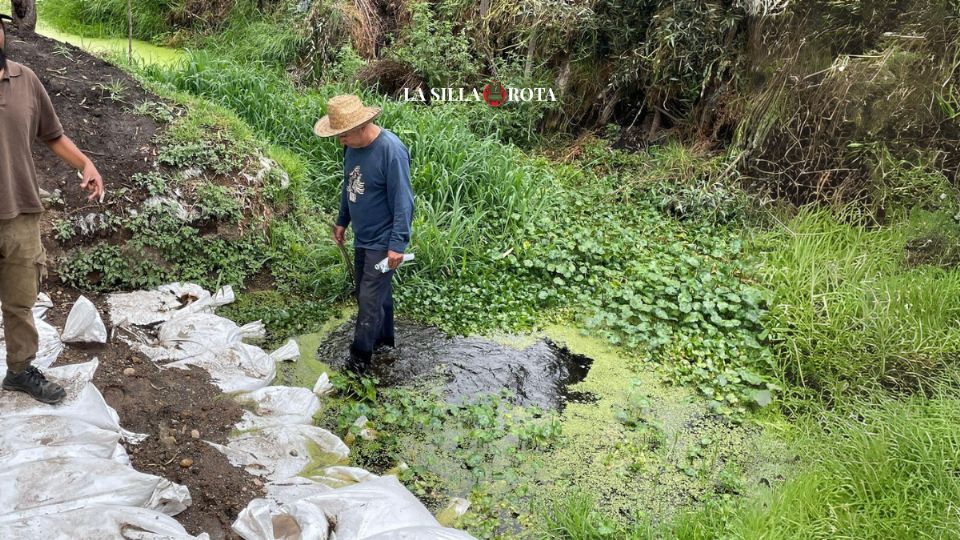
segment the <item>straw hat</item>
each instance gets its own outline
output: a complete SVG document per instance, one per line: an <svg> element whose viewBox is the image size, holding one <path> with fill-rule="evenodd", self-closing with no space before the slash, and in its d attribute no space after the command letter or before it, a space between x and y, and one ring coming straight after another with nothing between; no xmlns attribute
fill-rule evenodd
<svg viewBox="0 0 960 540"><path fill-rule="evenodd" d="M314 133L321 137L326 137L338 135L376 118L382 110L380 107L365 107L356 95L339 95L330 99L327 104L327 110L328 114L319 119L314 126Z"/></svg>

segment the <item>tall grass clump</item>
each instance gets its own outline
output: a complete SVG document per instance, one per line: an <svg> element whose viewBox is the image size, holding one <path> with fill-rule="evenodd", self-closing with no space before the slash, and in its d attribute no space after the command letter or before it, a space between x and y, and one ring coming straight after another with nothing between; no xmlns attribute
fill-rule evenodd
<svg viewBox="0 0 960 540"><path fill-rule="evenodd" d="M283 3L274 9L260 11L256 2L242 0L235 2L223 22L221 31L202 35L201 39L193 39L197 44L215 52L219 55L234 59L241 62L262 62L270 66L277 67L292 65L297 61L307 42L307 35L297 23L293 8L287 6Z"/></svg>
<svg viewBox="0 0 960 540"><path fill-rule="evenodd" d="M860 403L844 409L848 414L831 414L823 421L829 432L803 443L812 462L804 473L734 506L713 505L679 518L668 536L683 539L746 538L780 539L887 538L959 538L960 478L956 475L960 467L960 401L952 397L940 397L930 400L914 398L904 403L892 401L876 406Z"/></svg>
<svg viewBox="0 0 960 540"><path fill-rule="evenodd" d="M128 30L127 0L38 0L37 5L38 12L42 19L64 32L93 37L126 37ZM144 0L133 3L133 21L134 37L145 40L157 41L159 37L168 34L171 28L168 22L168 0Z"/></svg>
<svg viewBox="0 0 960 540"><path fill-rule="evenodd" d="M503 145L491 137L478 137L466 127L457 108L401 105L365 94L364 101L385 108L377 123L392 130L407 144L413 158L412 181L417 200L412 248L417 254L417 271L440 279L475 271L490 251L503 253L516 243L525 224L536 220L551 200L544 193L552 178L549 166L525 157L518 149ZM325 102L335 94L354 90L328 85L312 91L299 92L281 71L259 65L255 68L206 53L192 53L176 68L146 67L146 76L173 88L209 99L235 112L266 140L300 156L306 166L306 189L317 206L332 213L337 207L342 179L343 150L335 138L317 138L312 131L314 121L325 113Z"/></svg>
<svg viewBox="0 0 960 540"><path fill-rule="evenodd" d="M960 359L960 304L952 300L960 296L960 270L925 266L909 267L906 263L907 223L872 230L837 220L829 211L806 208L781 226L755 240L754 247L765 255L764 280L772 288L774 297L767 326L775 336L780 375L793 387L807 389L829 400L849 394L881 389L906 392L926 390ZM916 219L932 219L931 214L919 210Z"/></svg>
<svg viewBox="0 0 960 540"><path fill-rule="evenodd" d="M609 539L640 540L650 537L652 530L646 521L628 527L615 518L605 514L591 495L584 492L573 492L544 511L546 538L553 540L605 540Z"/></svg>

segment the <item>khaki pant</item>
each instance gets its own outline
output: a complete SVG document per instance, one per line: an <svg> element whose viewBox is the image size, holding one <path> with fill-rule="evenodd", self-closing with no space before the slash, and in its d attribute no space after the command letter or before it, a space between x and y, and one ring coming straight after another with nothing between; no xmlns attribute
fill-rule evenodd
<svg viewBox="0 0 960 540"><path fill-rule="evenodd" d="M7 356L6 360L9 371L23 371L35 357L38 349L38 336L32 312L38 293L39 281L44 274L46 259L40 236L40 213L20 215L12 219L0 220L0 299Z"/></svg>

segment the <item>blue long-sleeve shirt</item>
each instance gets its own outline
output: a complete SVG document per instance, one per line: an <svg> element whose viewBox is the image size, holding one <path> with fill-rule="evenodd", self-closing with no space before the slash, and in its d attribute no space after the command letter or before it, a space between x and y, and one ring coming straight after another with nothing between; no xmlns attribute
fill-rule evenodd
<svg viewBox="0 0 960 540"><path fill-rule="evenodd" d="M340 209L336 224L345 227L352 222L354 233L354 245L359 248L389 250L404 254L410 241L414 204L414 200L410 178L411 157L407 148L394 133L382 127L380 133L368 146L361 148L345 148L344 182L342 187Z"/></svg>

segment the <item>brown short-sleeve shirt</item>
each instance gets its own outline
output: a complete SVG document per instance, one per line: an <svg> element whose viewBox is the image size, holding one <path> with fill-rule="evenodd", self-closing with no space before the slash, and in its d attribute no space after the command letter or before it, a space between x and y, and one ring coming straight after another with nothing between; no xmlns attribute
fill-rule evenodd
<svg viewBox="0 0 960 540"><path fill-rule="evenodd" d="M42 212L38 181L32 155L32 141L37 138L47 142L63 136L63 129L47 93L33 71L18 63L8 60L6 69L0 80L0 219L9 219L21 214Z"/></svg>

